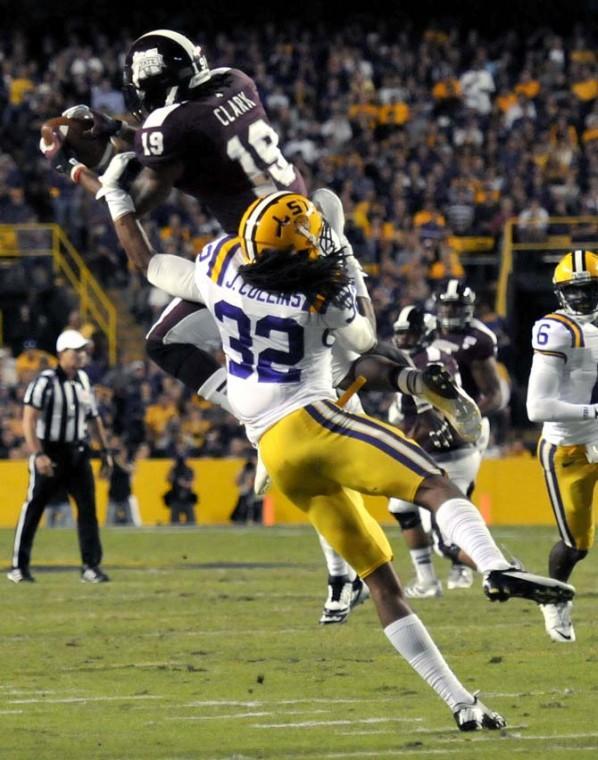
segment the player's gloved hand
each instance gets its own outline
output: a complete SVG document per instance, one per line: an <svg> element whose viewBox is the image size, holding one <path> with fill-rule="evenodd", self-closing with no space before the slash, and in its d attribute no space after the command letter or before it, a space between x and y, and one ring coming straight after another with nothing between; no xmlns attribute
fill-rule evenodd
<svg viewBox="0 0 598 760"><path fill-rule="evenodd" d="M450 448L454 441L453 433L448 422L442 418L434 416L434 423L431 423L431 417L430 423L436 425L428 434L432 444L435 449L441 450Z"/></svg>
<svg viewBox="0 0 598 760"><path fill-rule="evenodd" d="M129 151L117 154L113 157L105 171L99 178L102 187L96 195L97 199L103 198L110 189L120 189L128 192L133 182L143 168L140 162L137 160L133 151Z"/></svg>
<svg viewBox="0 0 598 760"><path fill-rule="evenodd" d="M102 186L96 194L96 199L105 198L113 221L128 213L135 213L135 207L132 199L128 193L132 183L143 167L135 157L135 153L131 151L115 155L110 162L105 172L98 178Z"/></svg>
<svg viewBox="0 0 598 760"><path fill-rule="evenodd" d="M114 465L112 456L107 449L103 449L100 453L101 461L99 472L99 477L103 479L108 480L112 473Z"/></svg>
<svg viewBox="0 0 598 760"><path fill-rule="evenodd" d="M118 134L123 126L123 122L93 109L86 105L80 104L65 110L61 115L67 118L85 120L89 120L90 125L88 130L93 138L112 137Z"/></svg>
<svg viewBox="0 0 598 760"><path fill-rule="evenodd" d="M62 174L69 174L77 166L82 165L68 145L66 145L64 137L57 128L52 131L53 141L49 145L42 139L40 139L39 148L54 170Z"/></svg>

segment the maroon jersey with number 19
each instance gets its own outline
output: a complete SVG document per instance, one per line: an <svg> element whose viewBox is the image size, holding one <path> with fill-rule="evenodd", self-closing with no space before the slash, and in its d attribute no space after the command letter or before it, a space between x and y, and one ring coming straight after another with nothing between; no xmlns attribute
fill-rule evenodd
<svg viewBox="0 0 598 760"><path fill-rule="evenodd" d="M135 136L135 150L137 157L144 166L158 169L164 165L180 162L184 168L183 174L175 183L175 187L205 203L226 232L236 234L242 214L256 197L280 190L306 194L305 182L296 168L284 158L279 146L279 137L269 121L253 80L237 69L213 69L211 79L197 90L197 94L193 99L156 109L147 118Z"/></svg>

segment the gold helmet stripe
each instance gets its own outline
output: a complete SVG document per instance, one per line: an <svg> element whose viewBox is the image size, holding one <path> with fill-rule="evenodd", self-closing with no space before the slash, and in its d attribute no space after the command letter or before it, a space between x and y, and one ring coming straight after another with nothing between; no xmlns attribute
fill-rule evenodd
<svg viewBox="0 0 598 760"><path fill-rule="evenodd" d="M245 214L241 222L239 230L239 235L243 240L249 261L254 261L257 257L256 237L259 222L268 209L278 201L282 197L293 194L287 191L280 191L275 193L267 195L250 210L250 212Z"/></svg>

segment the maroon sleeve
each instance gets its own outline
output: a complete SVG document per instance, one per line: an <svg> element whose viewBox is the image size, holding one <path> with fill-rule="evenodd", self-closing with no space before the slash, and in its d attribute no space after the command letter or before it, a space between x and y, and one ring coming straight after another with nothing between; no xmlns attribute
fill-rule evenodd
<svg viewBox="0 0 598 760"><path fill-rule="evenodd" d="M466 338L464 344L465 353L467 354L469 361L481 361L496 356L497 347L496 338L483 331L474 328L471 332L471 335ZM468 347L467 343L468 341L473 341Z"/></svg>

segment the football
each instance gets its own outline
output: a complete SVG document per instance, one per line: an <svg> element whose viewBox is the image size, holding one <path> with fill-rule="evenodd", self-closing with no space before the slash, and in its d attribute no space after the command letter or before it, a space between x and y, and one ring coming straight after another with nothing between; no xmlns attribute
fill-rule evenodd
<svg viewBox="0 0 598 760"><path fill-rule="evenodd" d="M65 143L79 161L91 169L104 168L107 164L113 152L109 137L93 137L89 132L90 126L90 120L84 119L73 119L60 116L46 121L41 128L42 141L49 146L54 142L56 133L60 134L64 139Z"/></svg>

